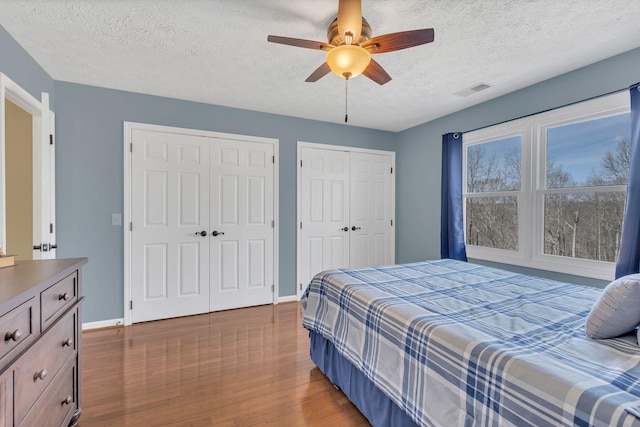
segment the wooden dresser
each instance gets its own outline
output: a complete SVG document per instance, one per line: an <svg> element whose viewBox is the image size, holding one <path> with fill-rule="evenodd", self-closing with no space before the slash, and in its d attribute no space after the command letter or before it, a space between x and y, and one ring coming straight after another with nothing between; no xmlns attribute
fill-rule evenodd
<svg viewBox="0 0 640 427"><path fill-rule="evenodd" d="M81 411L82 385L81 356L82 318L81 313L82 291L82 276L81 267L87 262L86 258L28 261L19 261L17 266L0 269L0 427L18 426L39 427L76 425Z"/></svg>

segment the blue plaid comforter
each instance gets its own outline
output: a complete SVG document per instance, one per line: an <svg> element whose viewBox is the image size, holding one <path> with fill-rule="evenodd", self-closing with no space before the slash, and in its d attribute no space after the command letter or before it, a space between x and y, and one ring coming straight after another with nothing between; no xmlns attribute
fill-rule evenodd
<svg viewBox="0 0 640 427"><path fill-rule="evenodd" d="M585 317L602 290L594 288L563 283L452 260L434 261L374 268L332 270L320 273L311 281L301 301L305 309L303 326L329 339L341 354L357 367L417 423L426 426L640 426L640 419L632 414L635 410L640 418L640 350L633 336L598 341L587 338L584 332Z"/></svg>

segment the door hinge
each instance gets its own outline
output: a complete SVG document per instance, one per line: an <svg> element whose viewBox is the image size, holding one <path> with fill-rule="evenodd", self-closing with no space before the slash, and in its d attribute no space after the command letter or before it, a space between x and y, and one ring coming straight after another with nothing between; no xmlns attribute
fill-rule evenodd
<svg viewBox="0 0 640 427"><path fill-rule="evenodd" d="M272 156L272 163L275 164L275 156L276 155Z"/></svg>
<svg viewBox="0 0 640 427"><path fill-rule="evenodd" d="M391 169L390 173L393 174L393 167L391 167Z"/></svg>
<svg viewBox="0 0 640 427"><path fill-rule="evenodd" d="M131 221L130 223L130 231L134 230L133 229L133 225Z"/></svg>
<svg viewBox="0 0 640 427"><path fill-rule="evenodd" d="M133 302L134 301L130 300L130 310L134 309L133 308Z"/></svg>
<svg viewBox="0 0 640 427"><path fill-rule="evenodd" d="M302 226L302 222L300 222L300 229L304 228Z"/></svg>
<svg viewBox="0 0 640 427"><path fill-rule="evenodd" d="M300 160L300 166L302 169L302 160Z"/></svg>
<svg viewBox="0 0 640 427"><path fill-rule="evenodd" d="M50 234L53 234L54 230L53 232L54 229L53 226L53 223L50 223Z"/></svg>
<svg viewBox="0 0 640 427"><path fill-rule="evenodd" d="M302 291L303 284L301 283L299 283L299 289Z"/></svg>
<svg viewBox="0 0 640 427"><path fill-rule="evenodd" d="M275 292L275 286L276 285L272 284L271 289L272 292Z"/></svg>
<svg viewBox="0 0 640 427"><path fill-rule="evenodd" d="M133 150L133 143L130 143L130 151L132 154Z"/></svg>
<svg viewBox="0 0 640 427"><path fill-rule="evenodd" d="M391 218L390 223L390 225L393 226L393 221Z"/></svg>
<svg viewBox="0 0 640 427"><path fill-rule="evenodd" d="M54 144L53 139L53 135L51 134L50 133L49 138L50 145L53 145Z"/></svg>
<svg viewBox="0 0 640 427"><path fill-rule="evenodd" d="M276 227L275 226L275 220L272 220L271 223L272 228Z"/></svg>

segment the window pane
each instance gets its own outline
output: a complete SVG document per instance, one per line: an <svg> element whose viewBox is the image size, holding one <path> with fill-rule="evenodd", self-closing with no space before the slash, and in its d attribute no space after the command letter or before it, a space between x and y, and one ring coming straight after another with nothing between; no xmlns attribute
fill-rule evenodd
<svg viewBox="0 0 640 427"><path fill-rule="evenodd" d="M544 254L555 255L602 261L615 262L618 254L625 201L625 192L600 192L596 193L550 194L545 195L544 215Z"/></svg>
<svg viewBox="0 0 640 427"><path fill-rule="evenodd" d="M466 199L466 244L501 249L518 250L518 198L514 196L506 197L470 197Z"/></svg>
<svg viewBox="0 0 640 427"><path fill-rule="evenodd" d="M627 183L630 160L630 113L618 115L547 129L546 188L567 188L581 186L597 186Z"/></svg>
<svg viewBox="0 0 640 427"><path fill-rule="evenodd" d="M490 142L468 146L467 151L467 192L474 193L502 191L520 191L521 139L520 135Z"/></svg>

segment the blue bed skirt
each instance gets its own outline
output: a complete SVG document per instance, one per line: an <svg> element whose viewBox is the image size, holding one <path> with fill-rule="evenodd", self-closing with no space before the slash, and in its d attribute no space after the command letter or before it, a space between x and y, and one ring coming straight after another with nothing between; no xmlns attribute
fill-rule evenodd
<svg viewBox="0 0 640 427"><path fill-rule="evenodd" d="M336 350L332 343L319 334L310 331L310 357L315 364L332 383L339 387L349 399L369 421L373 426L380 427L392 426L397 427L414 427L418 425L381 391L359 370L353 365Z"/></svg>

